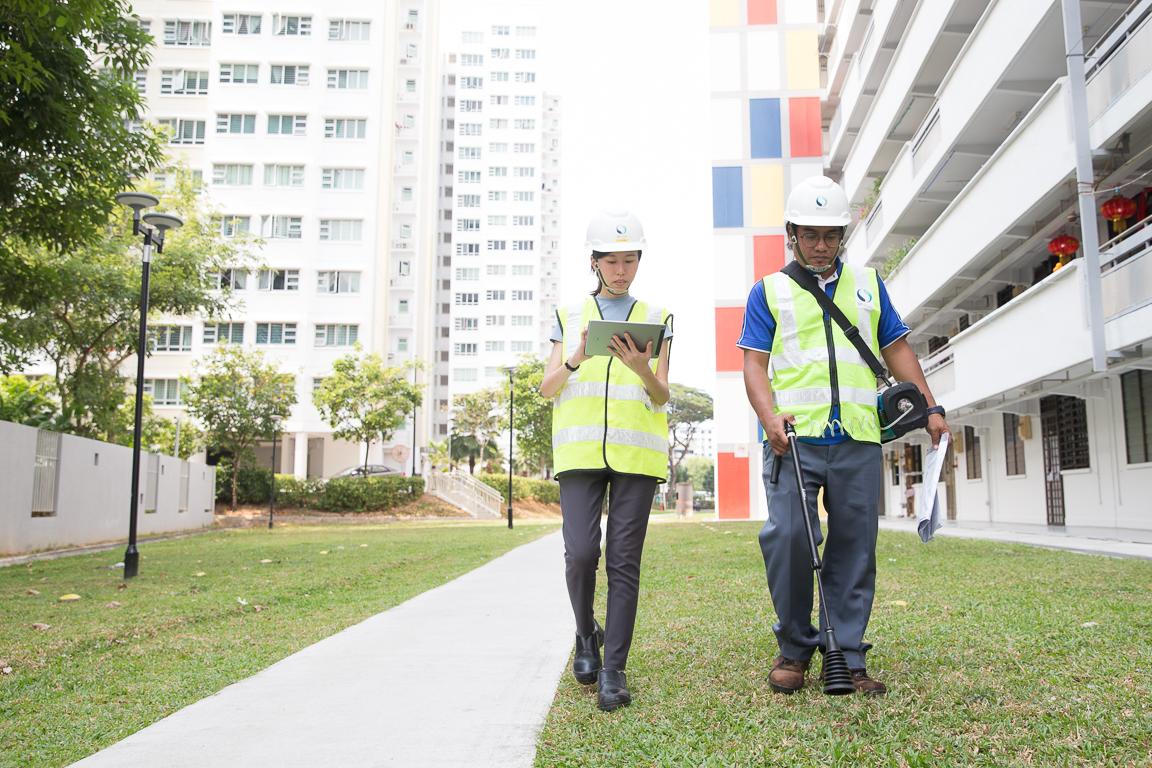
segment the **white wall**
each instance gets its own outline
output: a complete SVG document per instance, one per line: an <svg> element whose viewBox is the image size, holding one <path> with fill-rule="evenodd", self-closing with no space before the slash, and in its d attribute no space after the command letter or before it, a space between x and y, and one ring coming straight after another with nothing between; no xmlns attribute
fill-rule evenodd
<svg viewBox="0 0 1152 768"><path fill-rule="evenodd" d="M35 517L31 515L37 438L37 429L0 421L0 556L126 539L128 533L132 449L66 434L62 437L57 467L58 477L54 516ZM187 510L180 510L180 481L183 462L173 457L160 456L155 511L145 512L141 502L138 513L138 535L147 535L209 527L213 522L215 486L215 467L189 463L189 486ZM141 499L147 491L148 453L141 453Z"/></svg>

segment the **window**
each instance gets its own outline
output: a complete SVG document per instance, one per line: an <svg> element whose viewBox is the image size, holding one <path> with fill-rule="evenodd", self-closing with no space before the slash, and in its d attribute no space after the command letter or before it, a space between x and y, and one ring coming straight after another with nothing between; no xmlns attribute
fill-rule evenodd
<svg viewBox="0 0 1152 768"><path fill-rule="evenodd" d="M218 231L222 237L230 238L240 234L248 234L251 230L251 216L229 215L225 215L217 218Z"/></svg>
<svg viewBox="0 0 1152 768"><path fill-rule="evenodd" d="M411 202L413 199L413 187L402 187L401 190L400 197L401 201L406 202ZM449 193L450 195L451 188L448 188Z"/></svg>
<svg viewBox="0 0 1152 768"><path fill-rule="evenodd" d="M486 242L488 251L503 251L507 249L507 241L503 240L490 240Z"/></svg>
<svg viewBox="0 0 1152 768"><path fill-rule="evenodd" d="M503 202L507 200L507 191L501 190L490 190L488 194L488 200L491 202Z"/></svg>
<svg viewBox="0 0 1152 768"><path fill-rule="evenodd" d="M473 159L478 160L481 156L481 147L476 147L460 146L457 150L458 158L466 160Z"/></svg>
<svg viewBox="0 0 1152 768"><path fill-rule="evenodd" d="M517 106L534 106L536 103L536 97L533 95L517 95L514 99L514 104Z"/></svg>
<svg viewBox="0 0 1152 768"><path fill-rule="evenodd" d="M334 41L369 41L370 20L330 19L328 39Z"/></svg>
<svg viewBox="0 0 1152 768"><path fill-rule="evenodd" d="M513 216L513 226L534 226L534 216L519 215L521 216Z"/></svg>
<svg viewBox="0 0 1152 768"><path fill-rule="evenodd" d="M275 135L285 135L302 136L306 135L307 115L272 114L268 114L267 130L268 134Z"/></svg>
<svg viewBox="0 0 1152 768"><path fill-rule="evenodd" d="M499 130L508 129L508 120L505 118L491 118L489 124L490 128Z"/></svg>
<svg viewBox="0 0 1152 768"><path fill-rule="evenodd" d="M500 340L490 340L485 342L485 352L489 353L492 352L504 352L505 346L504 341Z"/></svg>
<svg viewBox="0 0 1152 768"><path fill-rule="evenodd" d="M294 345L296 341L296 323L272 322L256 323L256 344L277 345Z"/></svg>
<svg viewBox="0 0 1152 768"><path fill-rule="evenodd" d="M213 164L212 184L216 185L239 186L247 186L252 184L253 165L249 164Z"/></svg>
<svg viewBox="0 0 1152 768"><path fill-rule="evenodd" d="M980 440L974 428L965 425L964 430L964 448L966 463L966 475L969 480L973 480L980 479L982 475Z"/></svg>
<svg viewBox="0 0 1152 768"><path fill-rule="evenodd" d="M477 136L481 135L482 126L478 123L459 123L459 135L464 136Z"/></svg>
<svg viewBox="0 0 1152 768"><path fill-rule="evenodd" d="M494 59L506 59L510 58L510 49L506 48L494 48L490 50L490 56Z"/></svg>
<svg viewBox="0 0 1152 768"><path fill-rule="evenodd" d="M486 266L486 275L491 276L503 276L506 274L507 268L505 264L490 264Z"/></svg>
<svg viewBox="0 0 1152 768"><path fill-rule="evenodd" d="M454 344L454 354L462 356L475 356L478 352L478 345L472 342L458 343L460 342Z"/></svg>
<svg viewBox="0 0 1152 768"><path fill-rule="evenodd" d="M461 89L481 89L483 86L483 77L461 77L459 80L459 85Z"/></svg>
<svg viewBox="0 0 1152 768"><path fill-rule="evenodd" d="M264 215L261 221L261 236L270 239L302 239L302 217L281 215Z"/></svg>
<svg viewBox="0 0 1152 768"><path fill-rule="evenodd" d="M459 382L474 382L478 380L478 370L474 368L453 368L453 378Z"/></svg>
<svg viewBox="0 0 1152 768"><path fill-rule="evenodd" d="M299 291L299 269L261 269L258 273L257 288L263 291Z"/></svg>
<svg viewBox="0 0 1152 768"><path fill-rule="evenodd" d="M456 220L456 231L476 231L480 229L480 219L471 219L463 218Z"/></svg>
<svg viewBox="0 0 1152 768"><path fill-rule="evenodd" d="M490 142L489 147L489 152L502 153L508 151L508 144L505 142Z"/></svg>
<svg viewBox="0 0 1152 768"><path fill-rule="evenodd" d="M198 145L204 143L206 121L201 120L174 118L158 119L159 124L167 128L171 133L168 143L179 145Z"/></svg>
<svg viewBox="0 0 1152 768"><path fill-rule="evenodd" d="M491 327L501 327L505 325L506 316L500 315L486 315L485 322L486 326Z"/></svg>
<svg viewBox="0 0 1152 768"><path fill-rule="evenodd" d="M259 76L259 64L222 63L220 66L220 71L219 82L226 84L257 84Z"/></svg>
<svg viewBox="0 0 1152 768"><path fill-rule="evenodd" d="M160 93L166 95L207 95L208 89L209 73L205 70L161 69L161 82Z"/></svg>
<svg viewBox="0 0 1152 768"><path fill-rule="evenodd" d="M531 290L512 290L512 301L533 301L534 292Z"/></svg>
<svg viewBox="0 0 1152 768"><path fill-rule="evenodd" d="M315 328L314 342L316 347L343 347L350 346L356 343L358 339L358 324L318 324Z"/></svg>
<svg viewBox="0 0 1152 768"><path fill-rule="evenodd" d="M1069 396L1050 396L1041 399L1042 420L1044 411L1054 412L1058 444L1060 470L1085 469L1090 468L1089 453L1089 437L1088 433L1085 400Z"/></svg>
<svg viewBox="0 0 1152 768"><path fill-rule="evenodd" d="M150 349L154 352L184 352L191 351L192 337L192 326L172 325L159 325L150 328Z"/></svg>
<svg viewBox="0 0 1152 768"><path fill-rule="evenodd" d="M365 69L328 69L327 74L327 89L366 89L368 85L368 77L369 71Z"/></svg>
<svg viewBox="0 0 1152 768"><path fill-rule="evenodd" d="M531 37L536 35L537 28L534 26L516 26L516 36Z"/></svg>
<svg viewBox="0 0 1152 768"><path fill-rule="evenodd" d="M510 33L510 27L506 25L494 25L491 29L492 34L496 36L508 36Z"/></svg>
<svg viewBox="0 0 1152 768"><path fill-rule="evenodd" d="M535 152L535 143L516 143L514 146L514 152L521 153L531 153Z"/></svg>
<svg viewBox="0 0 1152 768"><path fill-rule="evenodd" d="M311 36L312 17L308 15L290 15L274 14L272 27L274 36Z"/></svg>
<svg viewBox="0 0 1152 768"><path fill-rule="evenodd" d="M532 276L534 273L534 266L530 264L525 265L512 265L512 276Z"/></svg>
<svg viewBox="0 0 1152 768"><path fill-rule="evenodd" d="M310 65L292 64L273 64L271 67L271 73L270 84L295 85L305 86L309 84Z"/></svg>
<svg viewBox="0 0 1152 768"><path fill-rule="evenodd" d="M363 139L366 135L366 118L325 118L325 138L346 139Z"/></svg>
<svg viewBox="0 0 1152 768"><path fill-rule="evenodd" d="M514 353L522 353L531 352L533 349L533 342L529 341L511 341L511 351Z"/></svg>
<svg viewBox="0 0 1152 768"><path fill-rule="evenodd" d="M457 175L457 181L462 184L479 183L481 182L481 173L478 171L460 171Z"/></svg>
<svg viewBox="0 0 1152 768"><path fill-rule="evenodd" d="M205 323L203 333L203 340L205 344L228 343L242 344L244 339L244 324L240 322L224 322L220 323Z"/></svg>
<svg viewBox="0 0 1152 768"><path fill-rule="evenodd" d="M1122 406L1127 462L1129 464L1152 462L1152 371L1144 370L1134 370L1121 374Z"/></svg>
<svg viewBox="0 0 1152 768"><path fill-rule="evenodd" d="M407 314L409 311L409 301L406 299L398 299L398 312L401 314Z"/></svg>
<svg viewBox="0 0 1152 768"><path fill-rule="evenodd" d="M223 289L242 290L246 288L247 278L247 270L228 268L221 270L218 274L218 284L219 288Z"/></svg>
<svg viewBox="0 0 1152 768"><path fill-rule="evenodd" d="M134 73L134 83L138 93L143 94L145 93L147 86L147 70L139 70Z"/></svg>
<svg viewBox="0 0 1152 768"><path fill-rule="evenodd" d="M348 294L360 292L360 285L361 273L354 271L319 271L317 275L317 291L321 293Z"/></svg>
<svg viewBox="0 0 1152 768"><path fill-rule="evenodd" d="M266 164L264 168L264 185L278 187L304 187L304 165Z"/></svg>
<svg viewBox="0 0 1152 768"><path fill-rule="evenodd" d="M482 111L483 102L479 100L470 100L462 99L459 103L460 111L465 112L477 112Z"/></svg>
<svg viewBox="0 0 1152 768"><path fill-rule="evenodd" d="M359 219L321 219L319 223L319 240L326 241L359 242L362 238L362 229L363 221Z"/></svg>
<svg viewBox="0 0 1152 768"><path fill-rule="evenodd" d="M483 65L484 57L480 54L461 54L460 61L461 66L479 66Z"/></svg>
<svg viewBox="0 0 1152 768"><path fill-rule="evenodd" d="M180 406L182 402L181 398L183 387L179 379L143 379L143 393L152 397L153 404L159 406Z"/></svg>
<svg viewBox="0 0 1152 768"><path fill-rule="evenodd" d="M1019 434L1019 428L1020 420L1018 414L1002 413L1003 421L1006 462L1006 474L1010 476L1025 474L1025 462L1024 443Z"/></svg>
<svg viewBox="0 0 1152 768"><path fill-rule="evenodd" d="M223 15L221 33L227 35L259 35L261 31L262 14L244 14L232 13Z"/></svg>
<svg viewBox="0 0 1152 768"><path fill-rule="evenodd" d="M210 45L211 22L182 19L165 19L163 41L165 45L176 46L205 47Z"/></svg>
<svg viewBox="0 0 1152 768"><path fill-rule="evenodd" d="M531 177L535 176L535 167L516 167L514 175L521 178Z"/></svg>
<svg viewBox="0 0 1152 768"><path fill-rule="evenodd" d="M513 198L515 202L533 202L535 194L534 191L516 191Z"/></svg>
<svg viewBox="0 0 1152 768"><path fill-rule="evenodd" d="M357 168L323 168L321 185L322 189L335 189L358 190L364 188L365 170Z"/></svg>
<svg viewBox="0 0 1152 768"><path fill-rule="evenodd" d="M536 49L516 49L516 59L526 60L536 59Z"/></svg>
<svg viewBox="0 0 1152 768"><path fill-rule="evenodd" d="M463 194L457 196L457 207L479 207L481 203L481 197L477 194Z"/></svg>
<svg viewBox="0 0 1152 768"><path fill-rule="evenodd" d="M511 325L515 327L526 327L531 326L534 324L532 315L513 315L511 318Z"/></svg>
<svg viewBox="0 0 1152 768"><path fill-rule="evenodd" d="M509 82L509 72L504 71L491 72L491 78L493 82Z"/></svg>
<svg viewBox="0 0 1152 768"><path fill-rule="evenodd" d="M491 95L489 99L489 103L495 106L504 106L508 105L509 101L509 97L506 95Z"/></svg>
<svg viewBox="0 0 1152 768"><path fill-rule="evenodd" d="M479 255L480 249L479 243L458 243L456 246L456 255L461 256L472 256Z"/></svg>
<svg viewBox="0 0 1152 768"><path fill-rule="evenodd" d="M488 226L507 226L507 215L490 215L487 220Z"/></svg>
<svg viewBox="0 0 1152 768"><path fill-rule="evenodd" d="M507 167L499 166L490 166L488 169L488 173L489 177L507 177Z"/></svg>
<svg viewBox="0 0 1152 768"><path fill-rule="evenodd" d="M221 113L216 115L216 132L219 134L254 134L256 114L231 114Z"/></svg>
<svg viewBox="0 0 1152 768"><path fill-rule="evenodd" d="M408 352L408 337L401 337L397 339L396 348L396 352Z"/></svg>
<svg viewBox="0 0 1152 768"><path fill-rule="evenodd" d="M530 130L534 130L536 121L533 119L515 119L513 126L515 129Z"/></svg>
<svg viewBox="0 0 1152 768"><path fill-rule="evenodd" d="M531 240L515 240L513 243L513 251L535 251L535 241Z"/></svg>
<svg viewBox="0 0 1152 768"><path fill-rule="evenodd" d="M454 318L454 328L458 331L463 331L478 330L478 318Z"/></svg>
<svg viewBox="0 0 1152 768"><path fill-rule="evenodd" d="M465 293L456 293L454 301L456 306L474 306L479 304L479 294L475 292L467 292Z"/></svg>
<svg viewBox="0 0 1152 768"><path fill-rule="evenodd" d="M478 267L465 267L455 269L455 279L459 281L474 281L479 280L480 276Z"/></svg>
<svg viewBox="0 0 1152 768"><path fill-rule="evenodd" d="M506 292L501 289L487 290L485 297L487 301L504 301L506 298Z"/></svg>

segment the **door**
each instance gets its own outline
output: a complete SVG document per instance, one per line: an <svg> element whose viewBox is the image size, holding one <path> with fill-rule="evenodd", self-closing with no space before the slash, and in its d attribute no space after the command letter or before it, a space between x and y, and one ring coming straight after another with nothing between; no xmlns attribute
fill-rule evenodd
<svg viewBox="0 0 1152 768"><path fill-rule="evenodd" d="M1059 435L1060 417L1059 404L1056 398L1048 397L1041 399L1041 433L1044 470L1044 483L1048 526L1065 526L1065 517L1064 494L1060 463L1060 448Z"/></svg>

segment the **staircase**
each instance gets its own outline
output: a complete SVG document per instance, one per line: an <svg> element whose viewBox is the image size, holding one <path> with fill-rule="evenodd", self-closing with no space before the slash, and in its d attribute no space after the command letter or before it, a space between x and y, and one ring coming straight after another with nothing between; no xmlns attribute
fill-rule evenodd
<svg viewBox="0 0 1152 768"><path fill-rule="evenodd" d="M476 519L500 519L504 500L501 494L469 474L461 471L454 471L450 473L431 472L425 476L425 492L462 509Z"/></svg>

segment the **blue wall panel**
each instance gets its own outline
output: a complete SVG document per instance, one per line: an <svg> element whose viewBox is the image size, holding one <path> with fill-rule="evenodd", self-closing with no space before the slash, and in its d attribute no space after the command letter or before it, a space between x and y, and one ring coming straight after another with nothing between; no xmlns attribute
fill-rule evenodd
<svg viewBox="0 0 1152 768"><path fill-rule="evenodd" d="M713 201L713 227L718 228L743 226L742 167L714 167L712 171Z"/></svg>
<svg viewBox="0 0 1152 768"><path fill-rule="evenodd" d="M749 103L750 120L751 158L782 158L781 104L779 99L773 98L764 99L751 99Z"/></svg>

